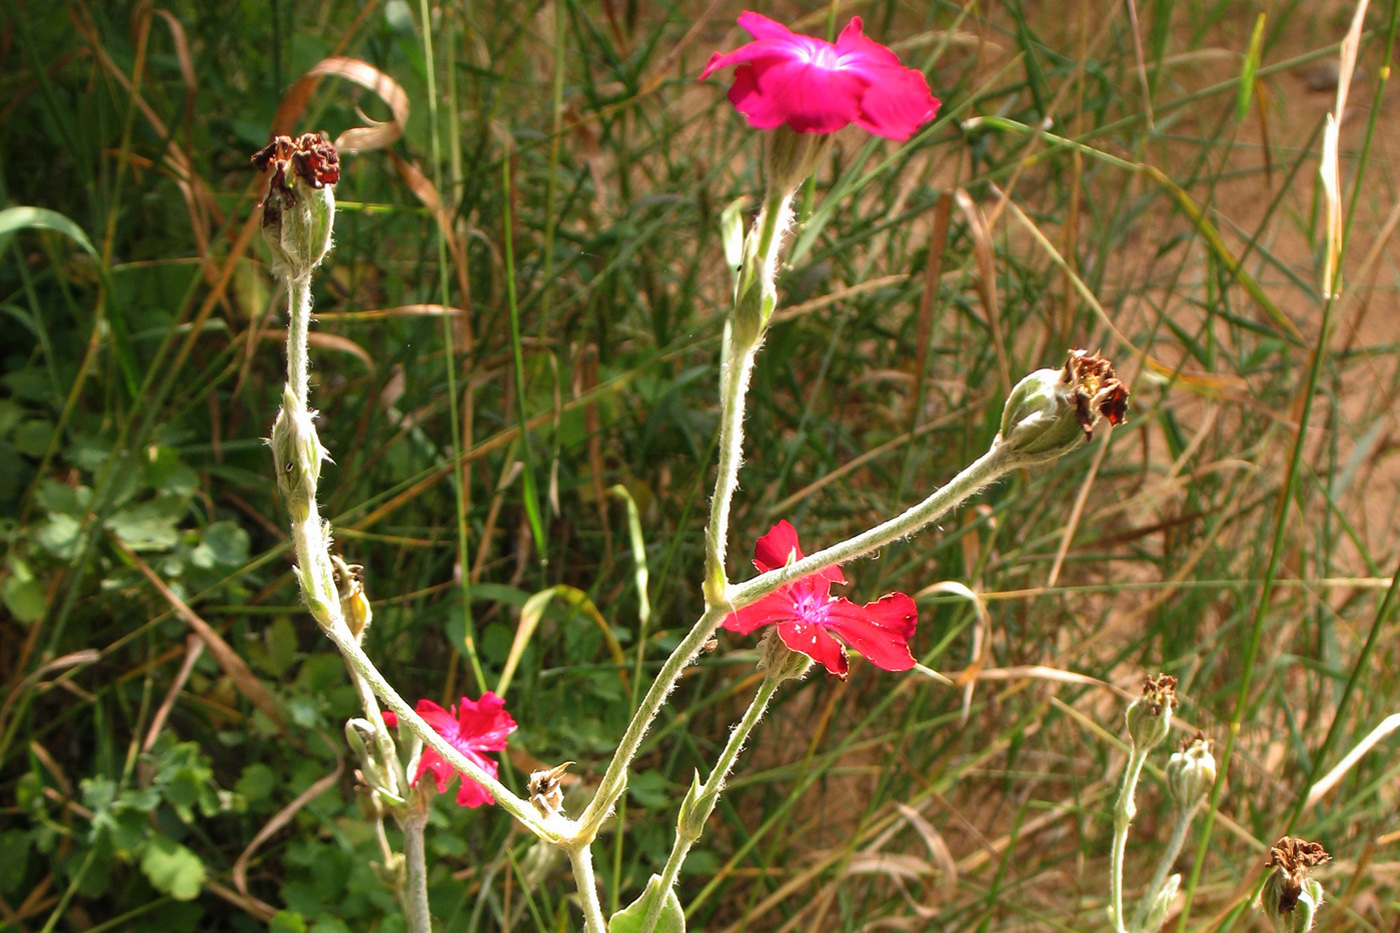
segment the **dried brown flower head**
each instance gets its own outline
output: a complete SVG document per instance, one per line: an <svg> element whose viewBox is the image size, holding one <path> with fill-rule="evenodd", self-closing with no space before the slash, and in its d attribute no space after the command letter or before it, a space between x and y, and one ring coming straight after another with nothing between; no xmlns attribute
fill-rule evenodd
<svg viewBox="0 0 1400 933"><path fill-rule="evenodd" d="M1092 439L1094 426L1100 415L1115 426L1126 421L1128 392L1116 375L1112 364L1097 352L1091 354L1082 349L1069 350L1061 379L1065 388L1072 393L1079 423L1087 439Z"/></svg>
<svg viewBox="0 0 1400 933"><path fill-rule="evenodd" d="M1296 837L1284 836L1271 847L1267 867L1276 868L1277 887L1266 891L1266 895L1276 899L1277 910L1282 913L1291 912L1296 906L1312 868L1330 861L1331 857L1320 843L1307 841Z"/></svg>
<svg viewBox="0 0 1400 933"><path fill-rule="evenodd" d="M298 280L303 279L321 262L330 248L334 211L333 188L340 175L339 159L336 147L322 134L306 133L295 138L279 136L252 156L252 162L261 172L270 172L267 190L262 202L261 227L279 273Z"/></svg>

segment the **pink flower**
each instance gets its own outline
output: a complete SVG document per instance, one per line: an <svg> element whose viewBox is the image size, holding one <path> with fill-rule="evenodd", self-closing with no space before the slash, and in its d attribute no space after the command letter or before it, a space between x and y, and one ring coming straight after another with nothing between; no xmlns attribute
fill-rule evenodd
<svg viewBox="0 0 1400 933"><path fill-rule="evenodd" d="M416 712L437 732L462 754L493 777L497 775L497 763L481 753L505 750L508 735L516 730L517 724L504 709L504 699L487 690L477 702L464 697L448 711L428 699L419 700L415 708ZM444 793L457 772L442 756L430 747L424 747L411 783L416 784L426 772L431 771L439 793ZM456 798L458 805L471 808L494 803L493 795L478 782L463 776ZM383 715L385 723L392 728L398 726L397 715L387 711Z"/></svg>
<svg viewBox="0 0 1400 933"><path fill-rule="evenodd" d="M855 649L875 665L889 671L909 670L915 663L907 644L917 625L917 609L913 600L903 593L894 593L861 607L844 598L830 596L831 584L847 582L838 566L832 566L787 585L730 615L723 624L724 629L745 635L769 623L775 623L778 635L789 649L806 655L825 666L829 672L845 679L848 668L845 646ZM754 565L763 573L803 558L796 531L790 523L783 519L756 543Z"/></svg>
<svg viewBox="0 0 1400 933"><path fill-rule="evenodd" d="M892 50L863 36L861 17L854 17L833 44L821 39L794 33L782 24L749 10L740 15L737 22L756 39L731 53L714 53L699 78L703 81L720 68L737 65L728 98L756 129L770 129L784 124L801 133L832 133L853 122L875 135L904 141L934 116L938 105L922 72L903 66Z"/></svg>

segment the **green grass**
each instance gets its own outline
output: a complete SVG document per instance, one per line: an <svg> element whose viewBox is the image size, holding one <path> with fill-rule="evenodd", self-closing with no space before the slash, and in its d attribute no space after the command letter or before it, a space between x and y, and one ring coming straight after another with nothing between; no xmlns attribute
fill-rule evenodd
<svg viewBox="0 0 1400 933"><path fill-rule="evenodd" d="M262 929L270 909L294 912L319 929L402 929L369 863L379 856L340 733L358 707L341 664L299 606L266 447L283 377L281 310L255 226L257 180L249 164L292 82L331 54L361 59L401 84L411 107L402 137L386 150L345 154L335 249L316 281L312 403L331 456L321 495L345 555L364 564L376 619L365 644L406 695L445 702L496 684L526 598L559 583L587 592L625 652L620 670L596 624L556 602L531 640L506 700L521 725L501 774L519 788L533 763L576 759L584 787L599 775L648 675L697 617L715 438L718 341L732 282L720 244L720 213L740 196L759 203L758 139L711 86L693 80L712 50L737 44L735 3L178 4L171 19L92 2L52 11L12 0L3 9L0 202L56 211L1 230L0 665L0 922L15 930ZM732 530L730 574L743 578L753 541L786 516L809 547L841 539L919 499L982 451L995 433L1008 379L1061 361L1067 346L1103 347L1135 390L1130 422L1079 454L997 485L944 523L847 570L856 600L957 580L983 597L988 676L971 693L856 663L849 684L817 677L779 691L681 879L692 929L1102 929L1114 789L1124 760L1121 696L1106 687L998 672L1039 664L1134 691L1146 672L1180 677L1183 720L1229 748L1229 770L1208 835L1194 834L1178 867L1192 883L1183 930L1263 929L1250 900L1269 844L1289 830L1328 846L1322 930L1385 930L1397 911L1394 737L1381 742L1315 807L1301 805L1308 789L1398 705L1394 579L1400 547L1395 254L1383 225L1396 203L1395 142L1381 95L1395 4L1373 3L1341 142L1349 237L1342 300L1321 298L1320 123L1332 96L1308 91L1302 72L1335 56L1351 5L1180 3L1138 4L1136 42L1124 4L1062 15L1056 5L862 2L764 7L817 33L853 14L927 75L943 104L938 120L905 147L844 135L801 202L777 323L758 358ZM714 758L752 692L753 643L728 636L687 675L644 747L617 825L596 847L605 908L628 903L665 858L680 796ZM569 874L493 811L462 812L442 801L429 832L433 911L449 930L574 930ZM920 595L919 660L946 673L969 667L979 617L968 601L932 591ZM382 101L348 81L326 77L292 130L341 130L391 116ZM1160 754L1146 773L1126 866L1131 898L1169 830ZM194 901L176 901L141 869L157 835L176 840L209 880ZM208 651L191 658L188 626L152 575L233 645L254 676L236 680ZM637 502L649 576L650 620L643 637L626 511L614 484ZM251 852L241 894L234 864L273 817L339 766L341 774ZM1260 10L1267 14L1249 114L1238 121L1239 77ZM957 188L987 221L981 244Z"/></svg>

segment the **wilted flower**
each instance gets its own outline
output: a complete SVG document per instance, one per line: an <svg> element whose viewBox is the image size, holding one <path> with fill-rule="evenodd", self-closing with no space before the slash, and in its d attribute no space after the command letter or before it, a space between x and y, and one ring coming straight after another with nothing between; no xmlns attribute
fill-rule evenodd
<svg viewBox="0 0 1400 933"><path fill-rule="evenodd" d="M334 145L321 134L307 133L295 138L279 136L252 156L252 161L259 171L270 172L268 188L262 203L262 230L278 268L293 279L304 278L319 264L330 249L335 203L332 189L339 178L339 158Z"/></svg>
<svg viewBox="0 0 1400 933"><path fill-rule="evenodd" d="M1184 742L1181 750L1171 755L1166 768L1166 781L1168 790L1178 807L1187 808L1196 806L1212 789L1217 777L1217 764L1210 750L1210 743L1199 731L1194 738Z"/></svg>
<svg viewBox="0 0 1400 933"><path fill-rule="evenodd" d="M1261 896L1261 904L1265 914L1279 933L1304 933L1312 928L1316 911L1324 901L1321 885L1310 876L1310 869L1329 861L1331 857L1320 843L1306 841L1295 837L1286 836L1279 839L1271 849L1267 865L1274 870L1267 876Z"/></svg>
<svg viewBox="0 0 1400 933"><path fill-rule="evenodd" d="M1127 726L1130 737L1137 748L1144 751L1156 746L1169 735L1171 714L1176 702L1175 691L1177 679L1170 675L1161 674L1145 679L1142 689L1142 695L1129 706L1126 715Z"/></svg>
<svg viewBox="0 0 1400 933"><path fill-rule="evenodd" d="M792 582L729 615L722 627L740 634L748 634L765 625L775 624L778 636L787 647L820 663L831 673L845 679L849 665L845 645L855 649L876 666L893 672L911 669L915 662L907 645L917 625L917 609L911 597L896 592L863 606L829 594L832 584L847 582L839 567L832 566ZM761 573L775 570L803 557L796 531L788 521L782 520L757 542L753 563Z"/></svg>
<svg viewBox="0 0 1400 933"><path fill-rule="evenodd" d="M421 699L414 709L429 725L463 755L475 763L494 778L497 773L497 763L481 753L505 750L508 735L516 730L517 724L504 709L504 699L487 690L477 702L464 697L447 711L431 700ZM431 771L439 793L445 792L457 772L442 756L430 747L424 747L410 783L416 784L425 772ZM471 808L494 803L494 796L479 783L463 775L456 799L459 805ZM396 727L398 723L396 714L386 711L383 715L387 726Z"/></svg>
<svg viewBox="0 0 1400 933"><path fill-rule="evenodd" d="M1125 421L1129 394L1106 359L1081 349L1072 349L1062 369L1043 369L1030 374L1014 387L1004 408L999 441L1017 454L1025 464L1049 461L1074 450L1093 437L1093 429L1102 417L1114 426Z"/></svg>
<svg viewBox="0 0 1400 933"><path fill-rule="evenodd" d="M876 135L904 141L935 115L938 105L922 72L904 66L890 49L863 36L861 18L855 17L841 32L835 44L813 37L794 33L785 26L751 10L743 12L737 22L756 39L730 53L715 52L700 75L702 81L721 68L735 66L734 80L727 97L755 128L770 129L785 125L800 133L832 133L853 122Z"/></svg>

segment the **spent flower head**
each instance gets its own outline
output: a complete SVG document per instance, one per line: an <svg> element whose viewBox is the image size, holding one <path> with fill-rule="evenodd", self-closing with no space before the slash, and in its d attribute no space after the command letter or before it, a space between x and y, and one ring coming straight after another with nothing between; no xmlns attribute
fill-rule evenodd
<svg viewBox="0 0 1400 933"><path fill-rule="evenodd" d="M504 699L487 690L477 702L464 697L447 711L428 699L420 700L414 709L432 728L464 756L472 761L494 778L497 773L497 763L482 753L505 750L509 733L516 731L517 724L504 708ZM457 771L434 749L424 746L410 784L416 784L426 772L432 772L439 794L446 791ZM464 775L455 800L459 805L470 808L494 803L494 797L484 786ZM398 725L397 715L387 710L383 715L386 723L392 728Z"/></svg>
<svg viewBox="0 0 1400 933"><path fill-rule="evenodd" d="M1062 369L1042 369L1028 375L1014 387L1004 408L998 441L1027 465L1053 460L1076 449L1092 438L1095 426L1103 418L1114 426L1126 420L1128 391L1117 377L1112 364L1097 353L1091 354L1082 349L1071 349Z"/></svg>
<svg viewBox="0 0 1400 933"><path fill-rule="evenodd" d="M1178 680L1170 675L1160 674L1145 679L1140 697L1129 706L1126 715L1127 726L1130 737L1136 748L1144 751L1158 745L1169 735L1171 715L1176 702L1175 689Z"/></svg>
<svg viewBox="0 0 1400 933"><path fill-rule="evenodd" d="M1311 869L1332 859L1320 843L1310 842L1292 836L1283 836L1271 848L1267 866L1273 869L1266 879L1261 896L1261 906L1277 933L1305 933L1312 928L1317 910L1323 904L1323 893L1320 883L1310 877Z"/></svg>
<svg viewBox="0 0 1400 933"><path fill-rule="evenodd" d="M917 609L913 600L904 593L894 593L862 606L830 594L832 584L847 582L838 566L832 566L792 582L727 616L723 628L744 635L771 623L785 647L819 662L831 673L845 679L849 670L846 646L855 649L876 666L889 671L909 670L915 663L908 646L917 624ZM757 542L753 563L761 573L775 570L803 557L796 531L788 521L782 520Z"/></svg>
<svg viewBox="0 0 1400 933"><path fill-rule="evenodd" d="M1182 809L1193 807L1209 794L1215 783L1217 775L1217 764L1210 750L1210 743L1201 732L1197 732L1194 738L1184 740L1181 750L1172 754L1166 768L1166 781L1169 792L1177 806Z"/></svg>
<svg viewBox="0 0 1400 933"><path fill-rule="evenodd" d="M279 136L251 157L258 171L269 173L268 188L262 203L262 231L279 273L296 280L308 276L330 250L335 205L333 189L339 178L339 157L335 147L323 134L307 133L295 138Z"/></svg>

